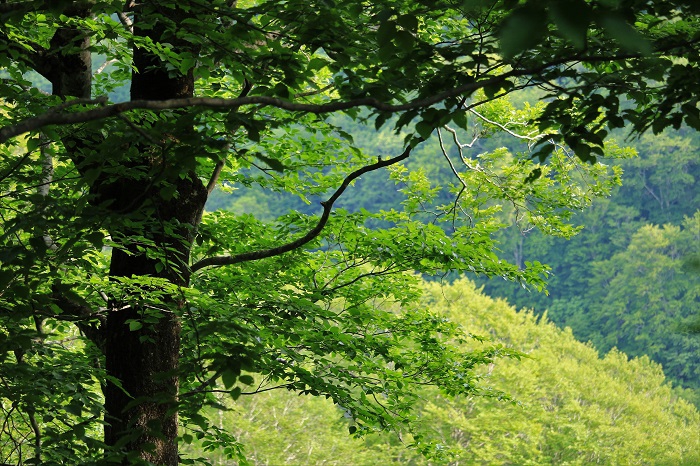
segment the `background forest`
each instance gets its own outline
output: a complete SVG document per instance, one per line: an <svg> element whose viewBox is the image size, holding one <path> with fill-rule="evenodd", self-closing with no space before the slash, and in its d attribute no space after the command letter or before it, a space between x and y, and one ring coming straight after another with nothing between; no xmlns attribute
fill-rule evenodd
<svg viewBox="0 0 700 466"><path fill-rule="evenodd" d="M686 128L629 140L623 132L618 133L619 156L605 161L621 170L623 182L608 195L594 199L590 208L572 217L577 233L569 238L558 238L515 224L496 233L499 250L519 267L536 258L551 267L545 293L512 282L469 275L470 282L451 275L425 282L426 301L475 333L489 335L501 344L524 351L530 359L503 362L488 372L495 386L515 396L515 407L501 401L478 405L467 400L445 401L436 393L426 393L422 408L429 440L445 445L453 464L697 464L698 413L692 405L700 403L700 338L697 334L700 298L700 195L696 182L700 174L700 134ZM331 404L271 392L264 399L246 400L230 414L219 413L222 421L236 425L256 464L345 464L351 457L353 464L423 464L425 459L385 436L357 442L346 439L347 424ZM269 221L289 210L313 212L316 199L301 200L273 189L231 189L216 192L206 208L253 214ZM402 201L402 185L388 186L385 174L377 173L361 178L340 204L343 209L380 211ZM419 149L406 165L437 185L447 186L452 173L433 153L440 151L437 138ZM364 149L379 156L397 151L396 136L387 130L375 133L342 119L338 121ZM479 126L469 152L475 158L504 148L514 152L528 148L504 132L493 132ZM512 103L500 102L498 112L515 112L536 102L536 98ZM503 210L503 224L513 223L513 211Z"/></svg>

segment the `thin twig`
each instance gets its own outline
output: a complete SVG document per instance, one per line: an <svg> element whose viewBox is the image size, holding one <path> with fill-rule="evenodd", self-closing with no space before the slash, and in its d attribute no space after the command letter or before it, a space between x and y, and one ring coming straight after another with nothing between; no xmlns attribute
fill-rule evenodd
<svg viewBox="0 0 700 466"><path fill-rule="evenodd" d="M97 75L101 74L108 66L117 62L119 61L116 59L112 59L106 61L96 70L94 74Z"/></svg>
<svg viewBox="0 0 700 466"><path fill-rule="evenodd" d="M222 170L224 166L224 161L220 159L216 164L212 174L206 188L208 195L211 195L216 186L219 177Z"/></svg>
<svg viewBox="0 0 700 466"><path fill-rule="evenodd" d="M134 30L133 25L133 21L129 17L126 12L133 8L135 6L135 2L132 0L127 0L124 5L122 11L118 13L118 17L123 26L131 33L133 34Z"/></svg>

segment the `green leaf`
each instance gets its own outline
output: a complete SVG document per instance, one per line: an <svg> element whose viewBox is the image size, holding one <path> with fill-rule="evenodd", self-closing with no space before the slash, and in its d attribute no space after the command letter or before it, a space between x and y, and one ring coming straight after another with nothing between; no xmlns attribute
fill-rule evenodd
<svg viewBox="0 0 700 466"><path fill-rule="evenodd" d="M377 41L381 48L382 47L388 45L396 35L397 31L396 24L390 21L386 21L380 25L377 31Z"/></svg>
<svg viewBox="0 0 700 466"><path fill-rule="evenodd" d="M281 83L277 83L274 87L273 90L274 94L280 97L285 99L289 99L290 97L290 93L289 89L285 84ZM258 138L254 140L259 141L259 137Z"/></svg>
<svg viewBox="0 0 700 466"><path fill-rule="evenodd" d="M308 65L308 69L311 70L319 70L327 66L328 64L328 60L324 58L318 57L313 57L315 58L311 59Z"/></svg>
<svg viewBox="0 0 700 466"><path fill-rule="evenodd" d="M418 28L419 23L417 15L412 14L401 15L397 20L397 24L407 31L412 32L416 32Z"/></svg>
<svg viewBox="0 0 700 466"><path fill-rule="evenodd" d="M167 201L167 200L171 200L175 195L177 190L177 186L174 184L169 184L161 188L159 192L161 197L162 198Z"/></svg>
<svg viewBox="0 0 700 466"><path fill-rule="evenodd" d="M559 0L551 3L550 10L550 15L557 27L564 37L573 43L576 48L581 49L585 47L588 28L592 15L591 7L582 0Z"/></svg>
<svg viewBox="0 0 700 466"><path fill-rule="evenodd" d="M248 375L241 375L238 379L241 383L247 385L251 385L254 383L254 379L252 376Z"/></svg>
<svg viewBox="0 0 700 466"><path fill-rule="evenodd" d="M434 130L435 129L433 125L425 121L421 121L416 124L416 130L423 139L428 139Z"/></svg>
<svg viewBox="0 0 700 466"><path fill-rule="evenodd" d="M531 171L525 179L524 182L527 183L531 183L535 181L540 178L542 174L542 170L540 167L536 167Z"/></svg>
<svg viewBox="0 0 700 466"><path fill-rule="evenodd" d="M221 378L225 388L230 389L235 384L240 372L228 369L222 373Z"/></svg>
<svg viewBox="0 0 700 466"><path fill-rule="evenodd" d="M533 153L532 158L537 158L540 163L544 163L548 159L555 149L555 145L550 143L544 143L539 150Z"/></svg>
<svg viewBox="0 0 700 466"><path fill-rule="evenodd" d="M185 74L196 65L196 59L193 57L184 57L180 63L179 69L182 74Z"/></svg>
<svg viewBox="0 0 700 466"><path fill-rule="evenodd" d="M258 152L251 154L256 158L266 163L269 167L275 171L280 172L285 171L285 167L279 160L269 157Z"/></svg>
<svg viewBox="0 0 700 466"><path fill-rule="evenodd" d="M83 404L77 400L73 400L67 405L65 407L66 412L76 416L80 416L82 414Z"/></svg>
<svg viewBox="0 0 700 466"><path fill-rule="evenodd" d="M398 48L402 49L402 51L407 53L411 51L414 45L415 41L414 36L410 32L404 31L397 31L394 41Z"/></svg>
<svg viewBox="0 0 700 466"><path fill-rule="evenodd" d="M0 268L0 292L4 290L6 286L10 283L15 276L15 275L16 274L9 270L1 270Z"/></svg>
<svg viewBox="0 0 700 466"><path fill-rule="evenodd" d="M629 52L637 52L647 56L653 54L653 48L650 42L638 31L632 26L621 16L611 11L610 13L599 17L598 22L605 30L605 34L616 41L623 49Z"/></svg>
<svg viewBox="0 0 700 466"><path fill-rule="evenodd" d="M246 130L249 141L250 140L254 142L259 142L260 140L260 132L257 126L253 123L249 124L245 124L244 126ZM284 89L288 89L285 85L284 87L283 85Z"/></svg>
<svg viewBox="0 0 700 466"><path fill-rule="evenodd" d="M36 150L40 145L41 143L39 138L38 136L36 137L32 137L27 139L26 144L27 150L28 152L32 152Z"/></svg>
<svg viewBox="0 0 700 466"><path fill-rule="evenodd" d="M142 322L135 320L129 320L128 323L130 331L136 331L142 328L143 326Z"/></svg>
<svg viewBox="0 0 700 466"><path fill-rule="evenodd" d="M452 120L459 128L463 129L467 129L468 122L466 114L466 112L462 110L457 110L452 113L451 118L452 116Z"/></svg>
<svg viewBox="0 0 700 466"><path fill-rule="evenodd" d="M380 46L378 53L378 58L383 61L390 61L396 58L397 52L397 48L393 42L386 42Z"/></svg>
<svg viewBox="0 0 700 466"><path fill-rule="evenodd" d="M500 31L499 35L501 51L505 58L511 58L520 53L525 51L538 44L547 31L546 18L546 13L540 6L529 5L517 9L510 14Z"/></svg>
<svg viewBox="0 0 700 466"><path fill-rule="evenodd" d="M103 247L104 243L104 234L101 232L97 231L89 234L85 236L85 239L92 244L95 248L100 249Z"/></svg>
<svg viewBox="0 0 700 466"><path fill-rule="evenodd" d="M34 251L40 256L43 256L46 252L48 248L46 241L43 237L37 237L33 237L29 239L29 243Z"/></svg>

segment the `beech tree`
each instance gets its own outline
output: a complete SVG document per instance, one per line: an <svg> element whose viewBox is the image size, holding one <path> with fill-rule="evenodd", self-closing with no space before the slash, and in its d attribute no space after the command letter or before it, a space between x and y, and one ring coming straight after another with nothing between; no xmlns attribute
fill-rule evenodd
<svg viewBox="0 0 700 466"><path fill-rule="evenodd" d="M449 344L469 337L452 323L427 311L397 313L390 303L413 299L409 270L430 274L453 270L502 276L541 288L547 268L536 262L519 267L499 259L490 235L501 226L492 215L500 198L520 213L516 219L555 234L571 234L564 221L568 210L583 207L590 196L604 191L600 166L582 166L601 156L608 129L631 124L634 132L700 124L697 102L698 6L693 2L528 1L406 2L297 2L32 0L0 2L1 118L0 348L4 462L54 464L104 463L173 465L179 463L177 444L197 438L241 456L236 441L200 414L202 406L218 403L217 392L238 396L276 388L329 397L349 413L355 435L374 428L410 429L412 387L432 383L448 393L506 396L480 387L473 367L510 353L501 347L465 351ZM315 217L292 212L268 224L235 212L204 215L205 202L217 184L235 188L257 184L321 204ZM358 177L388 167L405 194L402 211L346 212L333 205ZM407 173L398 165L438 129L456 144L436 154L456 175L450 202L437 202L436 191L420 174ZM363 153L328 117L340 112L376 128L392 124L405 146L389 157ZM489 126L529 143L529 151L485 162L465 153L470 128ZM529 116L538 125L524 133L508 115L493 119L481 108L506 94L530 87L541 88L543 107ZM127 102L109 101L124 85L130 90ZM576 178L582 169L593 182Z"/></svg>

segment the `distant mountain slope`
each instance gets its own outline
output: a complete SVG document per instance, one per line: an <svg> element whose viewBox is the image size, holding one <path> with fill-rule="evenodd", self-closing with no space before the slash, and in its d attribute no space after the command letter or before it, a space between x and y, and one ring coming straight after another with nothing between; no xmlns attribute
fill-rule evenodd
<svg viewBox="0 0 700 466"><path fill-rule="evenodd" d="M519 407L505 406L495 401L489 403L465 401L456 403L440 398L430 401L426 407L435 425L442 427L435 430L447 444L457 445L465 464L592 464L619 465L642 464L667 465L700 464L700 418L697 411L690 403L678 398L665 378L660 366L645 357L630 360L615 349L601 359L595 349L576 340L569 329L560 330L544 316L538 320L531 312L517 312L501 300L494 300L478 292L470 282L463 280L451 286L428 285L427 301L431 307L462 323L475 333L489 333L497 341L525 352L530 357L521 361L502 361L494 366L490 378L495 388L505 389L523 404Z"/></svg>
<svg viewBox="0 0 700 466"><path fill-rule="evenodd" d="M687 269L685 264L700 253L700 190L696 187L700 174L700 159L697 154L700 137L698 131L683 128L654 135L648 134L628 143L638 151L638 157L605 162L617 164L623 169L622 184L608 199L596 199L591 207L574 218L584 229L570 240L545 237L536 232L521 232L516 227L498 237L505 256L522 260L538 260L551 266L553 273L549 280L549 296L524 290L517 285L499 280L478 280L490 296L504 297L519 307L531 307L539 314L545 311L557 325L571 327L575 336L583 341L591 340L600 351L606 352L615 345L630 356L648 355L661 364L670 380L695 390L687 395L700 407L700 337L684 335L683 326L697 317L700 304L700 275Z"/></svg>
<svg viewBox="0 0 700 466"><path fill-rule="evenodd" d="M700 465L700 415L694 406L678 396L667 382L660 367L646 357L630 360L619 351L612 351L601 359L591 346L576 341L570 330L560 330L544 317L539 319L529 312L518 312L504 301L491 299L479 292L471 281L459 280L452 284L426 283L423 305L461 324L471 333L492 338L494 342L523 351L527 356L520 360L500 360L484 373L483 385L506 391L517 400L517 404L485 398L453 400L429 389L425 390L422 411L424 432L418 446L426 447L431 442L446 455L443 459L429 463L414 450L406 450L402 443L410 444L416 439L384 436L357 440L348 436L348 423L340 409L327 401L297 396L281 391L240 398L230 412L213 413L224 424L231 426L246 446L249 461L257 465L356 465L403 464L500 465L577 465L592 464L615 465ZM214 464L230 464L208 453Z"/></svg>

